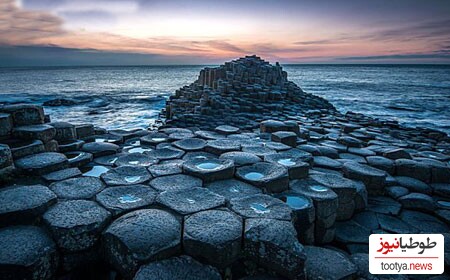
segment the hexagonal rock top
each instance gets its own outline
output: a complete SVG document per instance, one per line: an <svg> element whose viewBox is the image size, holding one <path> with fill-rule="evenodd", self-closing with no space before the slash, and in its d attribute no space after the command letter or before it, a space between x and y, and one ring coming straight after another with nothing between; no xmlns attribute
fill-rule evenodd
<svg viewBox="0 0 450 280"><path fill-rule="evenodd" d="M184 151L173 147L164 147L164 148L153 150L149 152L145 153L150 156L158 159L161 160L178 159L182 157L185 153Z"/></svg>
<svg viewBox="0 0 450 280"><path fill-rule="evenodd" d="M357 163L352 162L348 162L343 165L343 172L346 177L352 179L361 181L365 184L369 194L376 194L382 192L385 184L386 176L386 172L369 166Z"/></svg>
<svg viewBox="0 0 450 280"><path fill-rule="evenodd" d="M236 175L239 179L263 189L268 192L280 192L284 191L288 189L289 179L287 170L284 166L276 164L261 162L262 163L257 163L250 166L246 166L238 168L236 172Z"/></svg>
<svg viewBox="0 0 450 280"><path fill-rule="evenodd" d="M158 160L145 154L137 153L132 153L130 154L126 154L122 156L118 157L114 164L117 166L142 166L147 167L153 164L157 164Z"/></svg>
<svg viewBox="0 0 450 280"><path fill-rule="evenodd" d="M181 256L179 257L174 257L169 259L153 262L142 266L136 274L133 280L147 280L151 279L166 280L196 280L200 279L217 280L221 280L222 278L217 270L213 267L201 264L189 256Z"/></svg>
<svg viewBox="0 0 450 280"><path fill-rule="evenodd" d="M225 197L227 201L228 201L234 198L238 198L250 195L256 194L260 194L262 191L258 188L244 182L234 179L229 179L223 180L213 182L207 185L206 187L213 192Z"/></svg>
<svg viewBox="0 0 450 280"><path fill-rule="evenodd" d="M255 261L259 264L284 276L290 279L303 279L303 269L306 256L302 245L297 241L297 234L291 222L271 219L252 219L246 220L245 224L244 239L245 237L244 246L245 254Z"/></svg>
<svg viewBox="0 0 450 280"><path fill-rule="evenodd" d="M198 151L204 149L204 148L206 145L206 141L202 139L196 138L186 138L188 139L184 139L173 142L173 145L176 147L185 151Z"/></svg>
<svg viewBox="0 0 450 280"><path fill-rule="evenodd" d="M203 183L201 179L192 176L181 174L175 174L177 175L162 176L154 179L150 181L150 186L151 186L158 191L162 192L163 191L177 190L184 189L188 189L196 187L202 187Z"/></svg>
<svg viewBox="0 0 450 280"><path fill-rule="evenodd" d="M63 154L54 152L46 152L44 153L40 153L27 156L16 160L15 164L17 168L25 172L35 175L40 175L63 169L68 167L68 161L67 157Z"/></svg>
<svg viewBox="0 0 450 280"><path fill-rule="evenodd" d="M235 212L245 218L263 218L284 220L291 221L292 219L292 211L290 207L282 201L278 199L268 195L260 194L251 195L239 198L235 198L230 200L230 208Z"/></svg>
<svg viewBox="0 0 450 280"><path fill-rule="evenodd" d="M122 166L112 169L105 173L100 176L106 184L111 186L126 185L141 184L146 182L150 180L152 176L150 174L145 167L139 166Z"/></svg>
<svg viewBox="0 0 450 280"><path fill-rule="evenodd" d="M332 250L320 247L306 246L305 250L307 257L305 264L305 270L307 279L352 279L356 277L357 269L355 265L343 254L339 252Z"/></svg>
<svg viewBox="0 0 450 280"><path fill-rule="evenodd" d="M103 244L106 255L111 265L119 271L124 277L131 278L141 264L159 259L164 259L176 254L180 251L182 225L179 219L166 211L154 209L145 209L131 212L122 216L113 222L105 231L103 235Z"/></svg>
<svg viewBox="0 0 450 280"><path fill-rule="evenodd" d="M56 202L57 198L55 194L46 187L41 185L34 185L30 186L14 186L0 189L0 225L23 224L32 223L34 219L46 211L48 207Z"/></svg>
<svg viewBox="0 0 450 280"><path fill-rule="evenodd" d="M119 150L119 146L115 144L111 143L103 142L93 142L89 143L85 143L82 147L82 151L87 152L93 154L94 157L99 157L114 154Z"/></svg>
<svg viewBox="0 0 450 280"><path fill-rule="evenodd" d="M183 171L188 174L197 177L201 178L205 182L211 182L219 180L228 179L233 177L235 169L233 161L226 159L193 159L183 163Z"/></svg>
<svg viewBox="0 0 450 280"><path fill-rule="evenodd" d="M52 239L41 228L33 226L14 226L0 229L0 263L0 279L54 279L58 265L58 254L56 246Z"/></svg>
<svg viewBox="0 0 450 280"><path fill-rule="evenodd" d="M225 199L224 197L212 192L205 188L195 187L195 188L167 191L162 192L157 198L158 203L167 207L175 211L180 214L184 215L191 214L197 212L214 208L221 206L225 204Z"/></svg>
<svg viewBox="0 0 450 280"><path fill-rule="evenodd" d="M103 191L96 195L96 201L105 208L113 214L113 216L117 216L130 211L149 206L155 202L157 194L151 187L144 185L132 185L130 186L119 186L107 188L103 190Z"/></svg>
<svg viewBox="0 0 450 280"><path fill-rule="evenodd" d="M101 180L97 178L93 177L80 177L76 178L73 178L53 183L49 187L59 198L64 199L89 199L93 197L105 187Z"/></svg>
<svg viewBox="0 0 450 280"><path fill-rule="evenodd" d="M240 166L253 164L261 161L261 158L254 154L246 152L234 151L236 152L229 152L225 153L220 156L221 159L228 159L233 160L236 166Z"/></svg>
<svg viewBox="0 0 450 280"><path fill-rule="evenodd" d="M217 267L225 267L229 265L239 258L241 253L243 222L242 218L230 211L222 210L210 210L196 213L186 218L184 225L183 241L184 249L187 254L205 262L212 264Z"/></svg>
<svg viewBox="0 0 450 280"><path fill-rule="evenodd" d="M63 201L58 203L48 210L43 216L44 223L47 225L51 232L59 247L66 251L74 252L84 250L89 248L95 244L99 237L99 235L103 229L109 222L111 215L109 212L95 202L86 200L71 200L67 201Z"/></svg>

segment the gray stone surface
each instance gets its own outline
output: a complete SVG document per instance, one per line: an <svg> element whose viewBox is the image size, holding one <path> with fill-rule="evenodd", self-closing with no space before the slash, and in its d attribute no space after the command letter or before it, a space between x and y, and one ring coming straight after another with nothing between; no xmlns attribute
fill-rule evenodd
<svg viewBox="0 0 450 280"><path fill-rule="evenodd" d="M93 142L89 143L85 143L82 147L82 151L90 153L95 157L99 157L103 156L110 155L117 153L119 149L119 146L115 144L106 142Z"/></svg>
<svg viewBox="0 0 450 280"><path fill-rule="evenodd" d="M197 177L201 179L206 183L225 179L229 179L233 177L235 169L233 161L228 159L193 159L183 163L183 172L190 175Z"/></svg>
<svg viewBox="0 0 450 280"><path fill-rule="evenodd" d="M56 171L46 174L42 176L45 180L51 182L60 181L71 178L79 176L82 174L80 170L76 167L72 167L74 168L68 168Z"/></svg>
<svg viewBox="0 0 450 280"><path fill-rule="evenodd" d="M43 216L44 222L49 229L59 248L64 251L75 252L85 250L91 247L97 242L102 231L110 221L111 214L106 210L95 202L86 200L69 200L59 202L49 209Z"/></svg>
<svg viewBox="0 0 450 280"><path fill-rule="evenodd" d="M170 175L182 173L182 166L184 162L183 160L172 160L168 161L164 161L164 163L157 164L155 165L151 165L148 169L152 176L155 177Z"/></svg>
<svg viewBox="0 0 450 280"><path fill-rule="evenodd" d="M209 210L196 213L187 217L184 222L183 245L185 253L201 261L223 268L228 266L241 257L243 222L242 218L232 212L225 210Z"/></svg>
<svg viewBox="0 0 450 280"><path fill-rule="evenodd" d="M281 200L268 195L260 194L256 194L232 199L230 201L230 209L245 218L259 218L276 219L290 221L293 219L293 213L291 208Z"/></svg>
<svg viewBox="0 0 450 280"><path fill-rule="evenodd" d="M56 131L54 127L46 124L40 124L36 125L29 125L17 127L16 126L13 130L13 135L18 138L26 140L40 140L44 142L47 142L51 140L55 137Z"/></svg>
<svg viewBox="0 0 450 280"><path fill-rule="evenodd" d="M182 226L180 220L173 215L163 210L151 209L145 209L131 212L122 216L113 222L103 233L103 245L107 258L112 266L122 274L125 278L131 278L137 270L140 265L153 261L170 257L180 252Z"/></svg>
<svg viewBox="0 0 450 280"><path fill-rule="evenodd" d="M185 153L184 151L173 147L167 147L159 149L158 149L147 152L145 153L148 155L159 160L163 160L178 159L182 157Z"/></svg>
<svg viewBox="0 0 450 280"><path fill-rule="evenodd" d="M151 165L159 163L157 159L152 157L145 154L137 153L132 153L130 154L120 155L114 163L117 166L140 166L147 167Z"/></svg>
<svg viewBox="0 0 450 280"><path fill-rule="evenodd" d="M218 280L222 279L218 271L213 267L202 264L188 256L182 256L178 257L174 257L169 259L152 262L141 267L133 279L136 280L147 280L151 279L166 280L197 280L199 279Z"/></svg>
<svg viewBox="0 0 450 280"><path fill-rule="evenodd" d="M102 180L109 186L126 185L141 184L149 181L152 177L145 167L139 166L122 166L112 169L105 173L101 175Z"/></svg>
<svg viewBox="0 0 450 280"><path fill-rule="evenodd" d="M52 152L47 152L45 153L40 153L32 155L27 156L16 160L15 163L16 167L26 173L36 175L41 175L55 171L63 169L68 167L68 162L67 157L63 154Z"/></svg>
<svg viewBox="0 0 450 280"><path fill-rule="evenodd" d="M72 178L50 184L49 188L61 199L67 199L71 200L80 199L90 199L94 197L97 193L103 190L105 186L100 179L93 177L80 177L76 178Z"/></svg>
<svg viewBox="0 0 450 280"><path fill-rule="evenodd" d="M42 185L32 185L28 186L13 186L0 189L0 225L2 226L14 224L27 224L31 223L43 213L47 210L47 208L56 202L57 198L55 194L46 187Z"/></svg>
<svg viewBox="0 0 450 280"><path fill-rule="evenodd" d="M58 260L59 258L56 246L52 239L40 228L32 226L15 226L0 229L0 256L0 279L26 279L39 280L54 279L58 266Z"/></svg>
<svg viewBox="0 0 450 280"><path fill-rule="evenodd" d="M305 272L307 279L352 279L356 277L357 271L357 267L343 254L339 252L325 248L309 246L305 246L304 248L307 258L305 264Z"/></svg>
<svg viewBox="0 0 450 280"><path fill-rule="evenodd" d="M178 213L182 215L186 215L209 209L216 208L225 204L225 198L205 188L197 187L192 187L194 188L165 191L159 194L157 198L157 202L162 205L173 210Z"/></svg>
<svg viewBox="0 0 450 280"><path fill-rule="evenodd" d="M9 147L9 146L1 144L0 145L0 169L3 168L11 166L13 164L13 160L11 151Z"/></svg>
<svg viewBox="0 0 450 280"><path fill-rule="evenodd" d="M206 141L202 139L196 138L186 138L188 139L184 139L173 142L173 145L176 147L185 151L199 151L204 149L206 145Z"/></svg>
<svg viewBox="0 0 450 280"><path fill-rule="evenodd" d="M344 164L343 168L343 172L346 177L352 179L356 180L361 181L365 184L369 194L375 194L382 193L385 185L386 175L384 171L368 166L356 163L349 162Z"/></svg>
<svg viewBox="0 0 450 280"><path fill-rule="evenodd" d="M399 198L398 199L398 200L402 205L404 209L413 209L426 212L430 212L434 210L436 207L436 205L432 197L426 194L420 193L415 193L413 192Z"/></svg>
<svg viewBox="0 0 450 280"><path fill-rule="evenodd" d="M13 105L9 105L1 107L0 110L3 112L9 113L13 119L14 126L30 125L37 124L44 124L44 111L42 106L27 104L15 104Z"/></svg>
<svg viewBox="0 0 450 280"><path fill-rule="evenodd" d="M244 166L237 169L236 173L236 177L248 183L256 186L260 188L266 192L273 193L277 193L282 192L288 189L289 182L289 178L287 170L285 167L279 164L275 164L263 162L248 166Z"/></svg>
<svg viewBox="0 0 450 280"><path fill-rule="evenodd" d="M261 190L258 188L244 182L234 179L229 179L223 180L213 182L206 185L209 190L222 196L226 198L227 202L234 198L238 198L250 195L256 194L260 194Z"/></svg>
<svg viewBox="0 0 450 280"><path fill-rule="evenodd" d="M411 192L418 192L427 194L431 194L432 190L432 188L427 184L417 179L411 177L401 176L396 176L395 178L397 183L401 186L402 186L406 188Z"/></svg>
<svg viewBox="0 0 450 280"><path fill-rule="evenodd" d="M115 216L117 216L127 212L149 206L153 204L156 200L157 192L150 187L145 185L132 185L130 186L118 186L107 188L102 191L96 195L96 200L99 204L105 208Z"/></svg>
<svg viewBox="0 0 450 280"><path fill-rule="evenodd" d="M226 159L233 160L235 165L238 167L240 166L249 165L256 163L261 161L261 158L256 155L252 153L236 151L234 152L230 152L224 153L219 157L222 159Z"/></svg>
<svg viewBox="0 0 450 280"><path fill-rule="evenodd" d="M185 189L188 189L196 187L202 187L203 183L201 179L191 176L183 174L172 175L159 177L151 180L149 184L155 189L160 192L165 191Z"/></svg>

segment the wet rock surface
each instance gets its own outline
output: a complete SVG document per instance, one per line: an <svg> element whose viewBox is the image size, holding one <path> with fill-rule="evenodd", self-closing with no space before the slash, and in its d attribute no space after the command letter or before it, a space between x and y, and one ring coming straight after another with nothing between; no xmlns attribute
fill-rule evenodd
<svg viewBox="0 0 450 280"><path fill-rule="evenodd" d="M2 241L0 269L5 269L3 256L13 259L41 256L35 264L14 266L14 273L27 273L23 278L94 279L147 279L217 279L350 279L358 277L376 279L367 269L368 237L370 233L447 233L450 229L450 140L444 133L429 129L404 127L393 121L377 119L350 112L343 115L322 99L306 93L289 81L279 65L272 66L256 57L247 57L218 67L203 70L196 82L179 90L168 102L165 113L170 119L154 130L106 130L90 124L71 124L45 118L42 107L31 105L0 106L0 237ZM19 224L34 228L24 241L14 243L11 236L21 236L26 230L18 229L3 233ZM38 240L53 240L53 248L49 242L34 243ZM59 252L60 261L56 262L54 252ZM39 251L41 247L49 248L46 254Z"/></svg>

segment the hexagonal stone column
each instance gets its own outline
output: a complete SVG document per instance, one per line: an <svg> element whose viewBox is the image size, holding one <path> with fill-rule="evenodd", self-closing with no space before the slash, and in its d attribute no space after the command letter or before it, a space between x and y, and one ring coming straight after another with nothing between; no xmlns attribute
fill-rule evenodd
<svg viewBox="0 0 450 280"><path fill-rule="evenodd" d="M317 244L330 243L334 238L335 229L334 226L336 220L338 204L338 196L333 190L311 179L303 179L301 180L295 180L290 183L290 188L293 192L301 194L310 198L313 200L316 214L315 227L315 241Z"/></svg>
<svg viewBox="0 0 450 280"><path fill-rule="evenodd" d="M246 219L245 225L244 238L244 248L245 254L259 265L264 267L270 270L275 271L281 275L290 279L304 279L304 274L303 270L306 257L303 247L297 240L296 232L291 222L272 219L252 219Z"/></svg>
<svg viewBox="0 0 450 280"><path fill-rule="evenodd" d="M129 186L120 186L107 188L102 191L96 195L96 200L100 205L104 207L114 215L112 216L117 216L130 211L150 206L155 202L157 194L155 190L148 186L144 185L133 185Z"/></svg>
<svg viewBox="0 0 450 280"><path fill-rule="evenodd" d="M210 182L232 178L234 174L235 169L233 161L226 159L193 159L183 163L183 171L188 174L202 179L205 183Z"/></svg>
<svg viewBox="0 0 450 280"><path fill-rule="evenodd" d="M109 212L95 202L84 200L71 200L59 202L48 210L43 216L44 223L46 224L59 247L64 251L75 252L85 250L93 246L98 240L100 234L109 221L111 216Z"/></svg>
<svg viewBox="0 0 450 280"><path fill-rule="evenodd" d="M217 194L212 192L205 188L197 187L192 188L175 190L169 191L165 191L159 194L157 198L157 202L162 205L182 215L186 215L201 211L219 207L225 205L225 198Z"/></svg>
<svg viewBox="0 0 450 280"><path fill-rule="evenodd" d="M386 172L369 166L352 162L346 162L343 167L343 172L345 177L356 180L361 181L366 185L367 190L369 194L378 194L383 193L386 179Z"/></svg>
<svg viewBox="0 0 450 280"><path fill-rule="evenodd" d="M275 142L279 142L289 146L292 147L296 147L297 145L297 134L293 132L289 131L279 131L271 134L271 140Z"/></svg>
<svg viewBox="0 0 450 280"><path fill-rule="evenodd" d="M268 162L273 163L279 164L283 166L288 169L289 179L300 179L305 178L309 175L310 164L305 161L305 157L292 155L289 155L289 153L276 153L278 154L273 154L265 156L264 160Z"/></svg>
<svg viewBox="0 0 450 280"><path fill-rule="evenodd" d="M131 278L137 270L139 266L150 261L167 258L180 252L182 229L181 221L173 215L163 210L151 209L144 209L131 212L122 216L116 220L107 228L103 234L103 244L107 259L111 264L115 268L126 278Z"/></svg>
<svg viewBox="0 0 450 280"><path fill-rule="evenodd" d="M205 147L205 151L213 154L220 155L227 152L238 151L241 149L241 145L240 145L239 141L235 140L225 139L220 139L218 140L208 140L206 145Z"/></svg>
<svg viewBox="0 0 450 280"><path fill-rule="evenodd" d="M16 167L24 172L35 175L41 175L62 169L68 168L68 161L67 157L63 154L52 152L46 152L44 153L34 154L16 160L15 163Z"/></svg>
<svg viewBox="0 0 450 280"><path fill-rule="evenodd" d="M281 200L268 195L258 194L235 198L230 200L230 209L245 218L260 218L277 219L289 221L293 220L293 214L291 208L282 201Z"/></svg>
<svg viewBox="0 0 450 280"><path fill-rule="evenodd" d="M0 169L11 166L13 164L13 160L11 151L9 147L9 146L1 144L0 145Z"/></svg>
<svg viewBox="0 0 450 280"><path fill-rule="evenodd" d="M202 139L196 138L186 138L188 139L184 139L173 142L172 144L176 147L185 151L199 151L203 150L206 145L206 141Z"/></svg>
<svg viewBox="0 0 450 280"><path fill-rule="evenodd" d="M233 160L236 166L239 166L250 165L261 161L261 158L254 154L246 152L242 152L236 151L234 152L228 152L221 155L220 156L221 159L228 159Z"/></svg>
<svg viewBox="0 0 450 280"><path fill-rule="evenodd" d="M85 143L82 147L82 151L90 153L95 157L98 157L110 155L117 153L119 149L119 146L115 144L106 142L91 142L89 143Z"/></svg>
<svg viewBox="0 0 450 280"><path fill-rule="evenodd" d="M0 225L21 224L25 224L32 223L40 215L46 211L48 207L55 203L57 199L56 195L46 187L41 185L32 185L30 186L14 186L0 189Z"/></svg>
<svg viewBox="0 0 450 280"><path fill-rule="evenodd" d="M227 210L209 210L196 213L187 217L184 222L183 245L185 252L195 258L204 262L209 263L217 267L226 267L238 259L241 255L243 221L241 217Z"/></svg>
<svg viewBox="0 0 450 280"><path fill-rule="evenodd" d="M55 128L56 132L55 136L55 140L60 141L68 140L77 139L76 130L74 125L70 123L66 122L53 122L49 124Z"/></svg>
<svg viewBox="0 0 450 280"><path fill-rule="evenodd" d="M126 185L141 184L149 181L152 177L145 167L139 166L122 166L112 169L101 175L102 180L108 185L113 186Z"/></svg>
<svg viewBox="0 0 450 280"><path fill-rule="evenodd" d="M31 279L35 280L48 279L54 279L58 265L58 254L56 246L52 239L41 228L33 226L15 226L0 229L0 255L0 279Z"/></svg>
<svg viewBox="0 0 450 280"><path fill-rule="evenodd" d="M163 160L178 159L182 157L185 153L184 151L173 147L164 147L164 148L153 150L149 152L146 152L146 154L159 160Z"/></svg>
<svg viewBox="0 0 450 280"><path fill-rule="evenodd" d="M13 133L14 137L15 137L26 140L40 140L44 142L47 142L51 140L55 137L56 133L56 132L55 128L49 125L45 124L41 124L37 125L31 125L16 127L13 129Z"/></svg>
<svg viewBox="0 0 450 280"><path fill-rule="evenodd" d="M105 186L100 179L93 177L80 177L76 178L72 178L50 184L49 188L61 199L89 199L95 196L99 192L103 190Z"/></svg>
<svg viewBox="0 0 450 280"><path fill-rule="evenodd" d="M257 163L250 166L246 166L238 168L236 172L236 176L240 179L246 182L256 186L270 193L276 193L284 191L288 189L289 180L287 170L284 166L277 164L263 162Z"/></svg>
<svg viewBox="0 0 450 280"><path fill-rule="evenodd" d="M44 111L42 106L33 105L29 104L16 104L12 105L8 105L1 108L1 111L8 113L13 117L14 126L30 125L35 124L44 124Z"/></svg>
<svg viewBox="0 0 450 280"><path fill-rule="evenodd" d="M225 197L227 201L229 201L234 198L238 198L250 195L256 194L260 194L261 190L258 188L244 182L234 179L230 179L226 180L215 181L205 186L213 192Z"/></svg>
<svg viewBox="0 0 450 280"><path fill-rule="evenodd" d="M118 157L116 161L113 163L117 166L142 166L147 167L151 165L159 163L157 159L142 153L132 153L130 154L126 154Z"/></svg>
<svg viewBox="0 0 450 280"><path fill-rule="evenodd" d="M181 256L164 260L152 262L141 267L133 279L136 280L146 280L150 279L167 280L196 280L200 279L217 280L221 280L222 278L218 271L213 267L201 264L189 256Z"/></svg>
<svg viewBox="0 0 450 280"><path fill-rule="evenodd" d="M4 113L0 113L0 138L3 137L9 136L10 135L13 128L13 120L11 115L9 114Z"/></svg>

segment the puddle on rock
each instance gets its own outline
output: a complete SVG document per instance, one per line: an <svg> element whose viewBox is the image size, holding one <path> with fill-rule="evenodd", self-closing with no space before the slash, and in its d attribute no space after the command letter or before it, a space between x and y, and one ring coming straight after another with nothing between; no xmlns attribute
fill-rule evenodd
<svg viewBox="0 0 450 280"><path fill-rule="evenodd" d="M139 161L129 161L128 163L132 165L138 165L139 163Z"/></svg>
<svg viewBox="0 0 450 280"><path fill-rule="evenodd" d="M70 160L68 161L73 161L78 159L85 155L85 153L83 152L78 153L80 154L71 154L66 157Z"/></svg>
<svg viewBox="0 0 450 280"><path fill-rule="evenodd" d="M195 200L187 198L188 199L186 199L188 203L193 204L196 202Z"/></svg>
<svg viewBox="0 0 450 280"><path fill-rule="evenodd" d="M230 186L229 191L234 193L238 193L241 191L235 186L231 187Z"/></svg>
<svg viewBox="0 0 450 280"><path fill-rule="evenodd" d="M445 201L439 200L438 202L437 200L438 207L448 209L450 209L450 201Z"/></svg>
<svg viewBox="0 0 450 280"><path fill-rule="evenodd" d="M200 169L207 170L211 170L218 169L221 165L221 164L213 162L206 162L198 164L195 166Z"/></svg>
<svg viewBox="0 0 450 280"><path fill-rule="evenodd" d="M264 177L264 174L257 172L250 172L246 174L245 173L244 177L249 180L253 180L254 181L259 180Z"/></svg>
<svg viewBox="0 0 450 280"><path fill-rule="evenodd" d="M97 166L93 166L93 167L82 174L83 176L94 177L99 177L103 174L107 172L109 169L109 168L99 165L95 165Z"/></svg>
<svg viewBox="0 0 450 280"><path fill-rule="evenodd" d="M317 192L323 192L328 191L328 188L323 186L317 185L312 185L314 186L309 186L310 189Z"/></svg>
<svg viewBox="0 0 450 280"><path fill-rule="evenodd" d="M117 161L118 157L115 157L109 160L108 159L108 163L113 164Z"/></svg>
<svg viewBox="0 0 450 280"><path fill-rule="evenodd" d="M127 182L130 183L134 183L141 179L141 176L127 176L123 179Z"/></svg>
<svg viewBox="0 0 450 280"><path fill-rule="evenodd" d="M266 205L259 203L251 203L250 206L250 208L254 211L259 214L262 214L270 212L270 208L269 210Z"/></svg>
<svg viewBox="0 0 450 280"><path fill-rule="evenodd" d="M154 137L156 138L152 138L151 137L152 141L157 142L163 142L167 139L166 138L162 138Z"/></svg>
<svg viewBox="0 0 450 280"><path fill-rule="evenodd" d="M124 195L118 198L119 202L122 203L133 203L143 200L140 198L130 194L125 194L127 195Z"/></svg>
<svg viewBox="0 0 450 280"><path fill-rule="evenodd" d="M147 151L153 151L151 150L153 149L149 148L135 147L137 148L132 148L126 151L129 153L143 153Z"/></svg>
<svg viewBox="0 0 450 280"><path fill-rule="evenodd" d="M297 163L290 158L284 158L286 159L281 159L277 161L280 164L286 166L293 166Z"/></svg>
<svg viewBox="0 0 450 280"><path fill-rule="evenodd" d="M280 199L282 200L293 209L296 210L304 209L309 203L310 202L306 199L298 196L290 195L285 195Z"/></svg>

